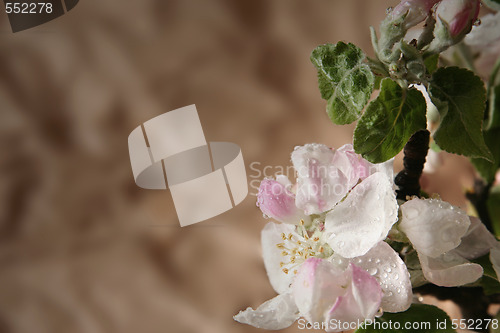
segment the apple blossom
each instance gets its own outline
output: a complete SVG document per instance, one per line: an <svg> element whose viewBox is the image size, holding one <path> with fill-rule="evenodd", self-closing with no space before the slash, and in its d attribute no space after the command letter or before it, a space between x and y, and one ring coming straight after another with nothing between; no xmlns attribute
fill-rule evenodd
<svg viewBox="0 0 500 333"><path fill-rule="evenodd" d="M255 309L249 308L235 316L235 320L260 328L279 329L290 326L300 315L310 321L327 321L331 319L342 321L352 321L370 319L380 307L383 311L394 312L404 311L411 305L412 291L408 272L404 263L396 252L386 243L382 241L375 245L365 255L354 258L345 258L332 252L327 243L323 242L325 233L318 228L310 236L303 225L277 224L270 221L262 231L262 245L264 262L271 284L279 295Z"/></svg>

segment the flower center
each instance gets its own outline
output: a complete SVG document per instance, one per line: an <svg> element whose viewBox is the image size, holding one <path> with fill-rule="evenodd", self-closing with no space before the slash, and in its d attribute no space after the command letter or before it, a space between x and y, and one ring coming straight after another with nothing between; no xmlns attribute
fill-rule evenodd
<svg viewBox="0 0 500 333"><path fill-rule="evenodd" d="M278 249L282 250L281 254L284 258L284 261L280 262L280 266L285 274L292 272L297 275L297 267L310 257L323 257L324 249L322 242L320 240L320 232L316 231L311 237L304 226L304 221L302 219L300 225L296 227L297 229L295 234L290 233L288 234L282 233L281 235L283 242L279 243L276 245Z"/></svg>

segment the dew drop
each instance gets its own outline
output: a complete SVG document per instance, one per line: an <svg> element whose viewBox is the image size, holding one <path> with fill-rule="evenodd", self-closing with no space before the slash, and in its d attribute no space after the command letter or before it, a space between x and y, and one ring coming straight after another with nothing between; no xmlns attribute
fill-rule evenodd
<svg viewBox="0 0 500 333"><path fill-rule="evenodd" d="M383 273L382 277L383 276L385 278L389 277L388 276L388 274L387 273Z"/></svg>
<svg viewBox="0 0 500 333"><path fill-rule="evenodd" d="M373 276L373 275L377 274L378 270L378 269L374 267L369 270L369 274Z"/></svg>
<svg viewBox="0 0 500 333"><path fill-rule="evenodd" d="M389 267L388 267L384 270L388 273L392 272L392 269Z"/></svg>

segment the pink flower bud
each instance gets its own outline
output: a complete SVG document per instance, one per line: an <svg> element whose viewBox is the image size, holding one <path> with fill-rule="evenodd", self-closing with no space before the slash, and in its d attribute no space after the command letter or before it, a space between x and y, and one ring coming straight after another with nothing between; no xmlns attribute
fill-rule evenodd
<svg viewBox="0 0 500 333"><path fill-rule="evenodd" d="M392 15L393 21L405 15L404 22L404 28L408 29L412 27L425 20L429 15L433 7L439 0L403 0L392 10Z"/></svg>
<svg viewBox="0 0 500 333"><path fill-rule="evenodd" d="M257 205L264 214L281 222L296 224L300 221L300 219L305 217L295 205L295 195L281 182L271 179L264 179L261 183L257 197Z"/></svg>
<svg viewBox="0 0 500 333"><path fill-rule="evenodd" d="M442 0L438 6L436 11L436 15L442 22L447 24L450 37L455 37L459 35L468 33L471 29L473 24L477 19L480 7L480 0Z"/></svg>

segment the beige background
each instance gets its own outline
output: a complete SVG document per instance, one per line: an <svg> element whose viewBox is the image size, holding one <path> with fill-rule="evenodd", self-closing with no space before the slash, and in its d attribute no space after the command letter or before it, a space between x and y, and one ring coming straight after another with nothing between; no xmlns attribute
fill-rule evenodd
<svg viewBox="0 0 500 333"><path fill-rule="evenodd" d="M12 35L4 13L0 20L0 332L74 333L83 332L254 332L261 331L232 321L232 315L249 305L256 306L273 296L260 255L260 230L266 224L251 195L235 209L198 225L180 229L169 192L141 190L134 185L128 157L127 136L136 126L161 113L190 104L196 103L208 141L232 141L241 146L250 180L260 177L249 165L255 161L262 166L290 166L289 155L294 146L316 141L336 147L351 141L353 126L337 127L328 121L316 84L316 75L308 57L317 44L349 40L369 52L369 25L377 25L393 1L371 0L173 0L108 1L82 0L70 13L42 26ZM444 198L463 206L462 187L470 186L472 169L462 158L445 158L439 181L426 177L427 189L440 192ZM285 332L297 332L296 325Z"/></svg>

